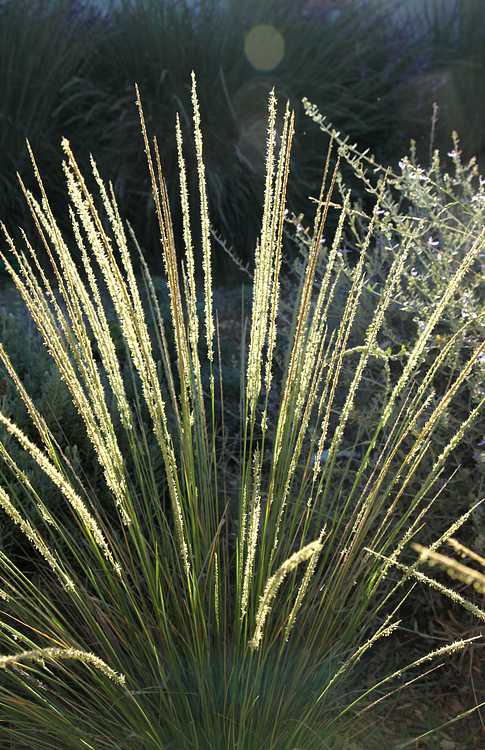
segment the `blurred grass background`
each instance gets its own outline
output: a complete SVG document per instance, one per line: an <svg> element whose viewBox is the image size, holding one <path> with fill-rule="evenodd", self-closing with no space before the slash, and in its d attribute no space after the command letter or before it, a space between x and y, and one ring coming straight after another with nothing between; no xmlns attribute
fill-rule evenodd
<svg viewBox="0 0 485 750"><path fill-rule="evenodd" d="M410 137L415 138L422 155L427 153L433 101L439 103L439 117L435 130L436 146L448 145L451 129L459 130L465 154L483 157L485 146L484 128L485 50L481 0L273 0L14 0L0 1L0 216L14 232L19 225L29 229L30 219L17 184L16 171L30 187L33 183L25 141L30 141L54 206L63 214L61 168L57 154L61 136L68 136L82 165L87 164L91 148L103 174L112 181L123 212L133 226L152 268L158 268L160 252L134 99L134 82L139 83L148 126L158 136L176 223L178 218L174 115L179 111L187 139L191 131L189 86L191 69L196 70L205 136L204 145L211 216L215 228L244 261L251 261L260 224L260 198L263 187L267 95L274 85L280 98L289 100L298 113L290 208L297 214L318 191L326 145L319 130L303 113L301 98L307 95L335 126L363 148L368 146L382 163L395 164L407 147ZM222 249L214 258L217 281L227 283L239 275ZM193 186L194 160L191 150L186 153Z"/></svg>

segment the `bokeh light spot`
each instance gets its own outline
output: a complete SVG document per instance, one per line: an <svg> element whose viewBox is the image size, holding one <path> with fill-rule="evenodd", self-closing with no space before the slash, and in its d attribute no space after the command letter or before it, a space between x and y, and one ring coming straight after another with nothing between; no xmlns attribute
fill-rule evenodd
<svg viewBox="0 0 485 750"><path fill-rule="evenodd" d="M244 48L246 56L253 67L258 70L267 71L274 69L280 63L284 56L285 43L282 35L274 26L263 24L254 27L246 34Z"/></svg>

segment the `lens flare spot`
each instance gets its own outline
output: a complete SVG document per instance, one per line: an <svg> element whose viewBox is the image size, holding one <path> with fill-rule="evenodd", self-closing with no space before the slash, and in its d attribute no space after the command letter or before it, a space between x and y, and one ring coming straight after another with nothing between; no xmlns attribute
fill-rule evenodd
<svg viewBox="0 0 485 750"><path fill-rule="evenodd" d="M276 68L284 56L285 44L283 36L274 26L263 24L254 27L246 34L244 46L245 53L248 60L255 69L263 71L268 71Z"/></svg>

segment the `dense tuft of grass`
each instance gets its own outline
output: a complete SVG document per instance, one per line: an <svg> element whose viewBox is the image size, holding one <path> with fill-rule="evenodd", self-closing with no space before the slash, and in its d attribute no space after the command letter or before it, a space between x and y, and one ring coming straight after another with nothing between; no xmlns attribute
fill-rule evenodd
<svg viewBox="0 0 485 750"><path fill-rule="evenodd" d="M61 137L69 131L69 119L83 107L83 98L73 85L74 80L80 81L86 74L92 52L92 40L89 33L93 17L79 6L77 14L74 0L57 0L47 3L36 0L3 0L0 4L0 89L2 93L0 105L0 215L9 217L13 227L17 224L25 225L29 218L18 190L16 174L24 172L29 163L26 139L28 138L41 159L40 166L47 177L53 200L61 201L61 193L56 189L62 177L58 170L58 143Z"/></svg>
<svg viewBox="0 0 485 750"><path fill-rule="evenodd" d="M482 170L485 156L485 140L483 128L485 114L485 30L483 24L483 3L479 0L427 0L418 10L418 15L414 22L425 31L427 43L425 47L427 90L439 107L439 116L436 129L437 143L444 149L448 141L450 131L455 130L461 133L464 141L464 151L467 157L476 156L479 160Z"/></svg>
<svg viewBox="0 0 485 750"><path fill-rule="evenodd" d="M112 184L105 184L92 160L93 190L89 189L67 139L62 143L72 237L61 232L32 155L40 196L23 187L39 236L18 244L2 224L8 250L0 254L70 395L103 477L106 497L100 502L54 435L12 365L4 345L0 357L32 420L33 440L0 410L3 437L0 448L9 479L0 488L0 507L31 549L31 563L0 551L1 643L0 719L5 742L17 750L53 747L97 749L225 748L283 750L344 747L344 737L359 735L359 713L396 686L404 673L466 648L470 639L449 643L358 691L358 673L372 647L399 627L399 609L418 581L433 587L483 621L485 611L420 571L421 559L408 566L404 556L432 509L437 483L450 455L479 416L483 401L466 416L409 494L408 490L429 454L439 420L482 356L483 343L475 347L435 401L431 380L445 360L424 361L425 345L483 249L484 230L472 241L430 309L426 323L408 349L398 380L372 408L379 414L354 472L341 472L342 447L367 370L380 355L381 329L416 241L415 223L404 216L398 227L401 236L380 295L359 343L351 342L363 297L366 255L376 233L383 230L382 209L387 183L381 179L339 320L329 335L329 310L340 274L337 258L345 231L359 216L347 191L337 203L338 170L327 156L309 249L283 354L278 348L285 210L295 118L288 105L280 118L274 93L269 97L262 223L256 251L251 315L240 353L240 437L236 481L229 482L218 406L224 403L224 383L216 378L219 353L212 278L212 245L199 104L193 76L191 93L199 215L190 211L182 123L177 119L176 132L184 256L179 268L168 195L157 142L147 132L138 90L137 98L168 291L173 347L170 352L156 291L141 255L149 304L144 304L131 259L140 250L133 232L120 216ZM11 454L6 436L25 450L65 503L52 508ZM338 210L337 227L314 304L311 299L329 210ZM473 510L468 510L429 545L428 556L458 532ZM130 371L130 390L120 368L119 334ZM351 382L341 381L348 356L355 358ZM201 272L196 275L195 234L200 237ZM42 255L50 261L52 283L42 269ZM108 319L107 295L118 326Z"/></svg>

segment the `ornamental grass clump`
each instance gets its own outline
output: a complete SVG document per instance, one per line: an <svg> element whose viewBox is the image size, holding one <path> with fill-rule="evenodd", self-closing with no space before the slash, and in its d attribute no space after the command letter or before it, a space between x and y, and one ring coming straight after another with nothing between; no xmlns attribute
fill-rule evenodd
<svg viewBox="0 0 485 750"><path fill-rule="evenodd" d="M192 97L202 268L197 274L182 127L175 121L183 231L179 248L173 233L169 203L157 141L147 134L138 90L137 97L168 290L174 349L171 353L154 286L133 233L120 217L112 184L105 184L92 160L95 190L89 190L67 139L62 144L73 237L62 235L32 155L40 192L37 198L21 184L38 231L37 242L24 235L21 249L2 224L6 247L1 256L65 384L100 467L106 491L101 501L71 462L14 369L6 349L0 345L0 358L29 414L36 433L34 441L1 412L2 456L9 479L0 490L0 507L21 536L30 557L1 551L0 717L3 746L23 750L28 748L101 749L220 748L288 750L343 747L344 737L357 735L363 726L356 716L395 688L403 672L467 647L467 639L451 643L409 665L358 690L360 670L373 646L399 628L399 608L417 582L432 585L457 602L457 594L420 572L421 559L405 564L401 555L416 539L435 498L437 482L449 455L479 415L478 407L467 415L411 496L406 490L431 447L438 418L472 371L484 347L479 345L430 411L430 373L441 365L439 356L427 372L420 370L423 352L437 322L483 246L484 231L471 244L409 352L400 378L389 394L350 485L336 468L360 384L379 345L380 329L416 236L410 221L356 356L355 368L336 423L333 410L365 281L363 261L381 220L382 181L338 327L328 336L328 310L335 288L334 267L346 224L353 219L349 194L340 206L340 218L315 306L311 305L317 260L338 174L327 158L315 220L315 238L309 252L285 357L278 349L283 233L294 116L287 105L279 132L274 92L269 99L265 189L261 231L256 251L249 340L242 345L238 482L228 483L223 421L219 424L219 405L224 405L224 383L218 377L218 322L212 291L212 250L198 101L193 78ZM26 471L11 457L6 436L16 441L54 486L63 503L50 508ZM105 300L109 299L123 337L131 380L130 391L121 370ZM437 551L467 520L471 509L440 534L429 550ZM149 303L145 305L131 256L139 251ZM459 596L460 604L483 622L485 611ZM397 462L401 445L412 436L410 451Z"/></svg>

